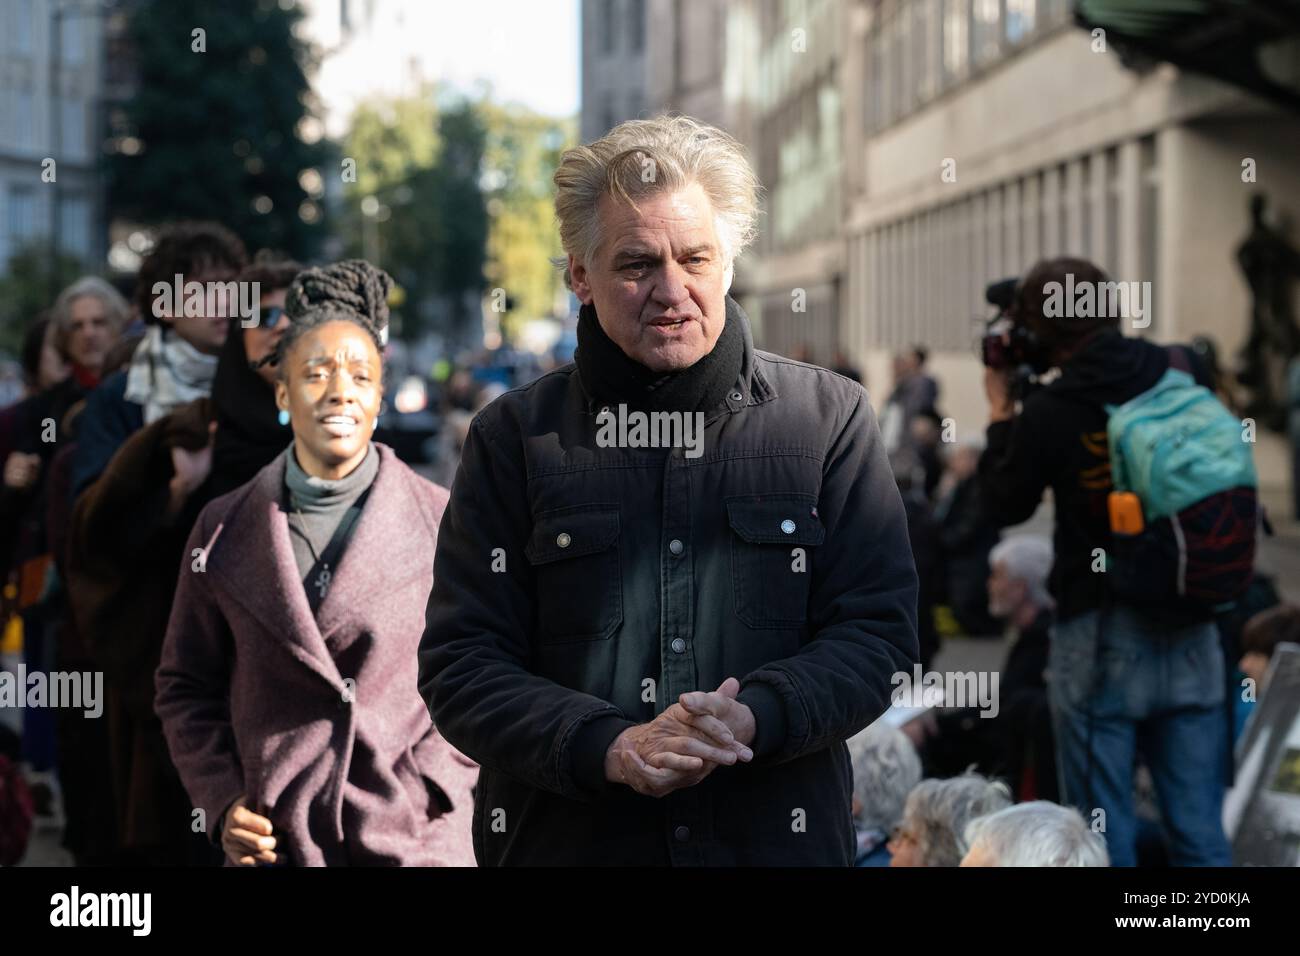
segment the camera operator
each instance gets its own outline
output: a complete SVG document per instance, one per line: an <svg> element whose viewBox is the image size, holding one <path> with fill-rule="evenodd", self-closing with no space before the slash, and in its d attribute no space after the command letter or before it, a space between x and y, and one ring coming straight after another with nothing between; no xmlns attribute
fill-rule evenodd
<svg viewBox="0 0 1300 956"><path fill-rule="evenodd" d="M1168 349L1121 333L1119 316L1091 308L1092 317L1053 317L1062 310L1047 308L1051 291L1091 284L1099 291L1108 278L1096 265L1080 259L1062 258L1038 262L1016 287L1005 314L1011 325L996 342L985 342L985 386L990 406L987 446L979 465L981 492L991 519L1004 528L1030 519L1047 488L1051 488L1055 514L1054 561L1048 586L1058 606L1058 622L1050 631L1049 693L1063 801L1077 806L1090 821L1102 820L1114 866L1134 866L1137 823L1133 797L1135 758L1141 752L1155 780L1173 865L1231 865L1230 851L1220 823L1226 753L1225 678L1217 631L1208 613L1186 602L1139 608L1110 595L1102 557L1112 550L1107 496L1113 490L1105 404L1118 405L1151 388L1172 365L1190 372L1199 384L1210 385L1204 369L1188 349ZM1027 370L1041 376L1053 368L1061 373L1047 384L1024 389Z"/></svg>

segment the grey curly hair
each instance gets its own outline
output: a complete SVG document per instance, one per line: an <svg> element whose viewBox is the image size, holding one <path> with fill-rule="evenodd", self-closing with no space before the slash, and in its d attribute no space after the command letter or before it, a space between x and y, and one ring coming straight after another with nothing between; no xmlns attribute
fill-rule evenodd
<svg viewBox="0 0 1300 956"><path fill-rule="evenodd" d="M860 805L856 821L865 829L879 829L888 833L902 818L908 794L920 782L922 775L921 761L913 745L905 733L880 719L847 741L852 767L854 793Z"/></svg>
<svg viewBox="0 0 1300 956"><path fill-rule="evenodd" d="M1009 788L1005 784L974 773L967 773L953 778L923 780L908 797L904 815L904 825L916 840L923 865L931 867L956 867L967 852L966 836L967 826L971 821L1006 808L1012 804Z"/></svg>
<svg viewBox="0 0 1300 956"><path fill-rule="evenodd" d="M564 252L589 266L602 241L596 206L606 193L637 208L637 200L697 183L703 188L712 206L723 259L729 265L755 237L759 183L739 143L727 133L686 116L665 115L621 123L593 143L569 149L563 155L553 178L556 189L555 209ZM568 264L561 258L556 265L563 265L566 286L572 288Z"/></svg>

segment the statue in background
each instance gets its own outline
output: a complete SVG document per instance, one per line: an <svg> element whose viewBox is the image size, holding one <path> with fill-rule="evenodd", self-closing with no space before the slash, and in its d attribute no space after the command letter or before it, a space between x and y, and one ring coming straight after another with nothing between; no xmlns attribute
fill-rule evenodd
<svg viewBox="0 0 1300 956"><path fill-rule="evenodd" d="M1241 366L1237 380L1253 392L1244 413L1271 430L1282 431L1287 427L1287 374L1289 361L1300 354L1300 330L1296 323L1292 300L1292 279L1300 276L1300 253L1286 241L1280 233L1264 222L1265 196L1256 193L1250 200L1252 231L1237 249L1237 261L1251 289L1253 299L1249 337L1240 354Z"/></svg>

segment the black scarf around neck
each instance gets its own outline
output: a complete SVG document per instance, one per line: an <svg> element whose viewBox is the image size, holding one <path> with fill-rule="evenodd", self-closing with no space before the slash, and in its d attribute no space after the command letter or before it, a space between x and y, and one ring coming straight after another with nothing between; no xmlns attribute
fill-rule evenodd
<svg viewBox="0 0 1300 956"><path fill-rule="evenodd" d="M280 454L293 439L291 427L280 423L273 387L249 367L243 340L243 328L238 320L232 320L225 343L219 356L211 395L218 427L215 440L212 475L214 494L222 494L245 483Z"/></svg>
<svg viewBox="0 0 1300 956"><path fill-rule="evenodd" d="M600 325L593 305L583 305L579 311L577 331L578 344L574 358L585 389L598 401L623 404L634 410L655 411L710 412L723 401L738 379L743 364L745 339L742 324L745 320L737 304L728 296L724 327L713 349L690 367L670 373L655 372L629 357L606 334Z"/></svg>

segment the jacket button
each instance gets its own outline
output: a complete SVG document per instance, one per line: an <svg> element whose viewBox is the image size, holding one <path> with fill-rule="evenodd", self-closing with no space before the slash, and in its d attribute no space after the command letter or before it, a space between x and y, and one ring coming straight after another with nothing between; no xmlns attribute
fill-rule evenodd
<svg viewBox="0 0 1300 956"><path fill-rule="evenodd" d="M674 652L679 654L684 653L686 646L686 642L681 638L676 638L671 643L671 647Z"/></svg>
<svg viewBox="0 0 1300 956"><path fill-rule="evenodd" d="M561 548L567 548L571 543L571 536L567 533L561 532L556 539L556 544Z"/></svg>
<svg viewBox="0 0 1300 956"><path fill-rule="evenodd" d="M678 539L672 539L669 543L669 550L674 555L680 555L684 550L684 544Z"/></svg>
<svg viewBox="0 0 1300 956"><path fill-rule="evenodd" d="M796 525L794 521L789 519L784 519L780 526L782 531L786 534L792 534L796 529Z"/></svg>
<svg viewBox="0 0 1300 956"><path fill-rule="evenodd" d="M677 826L674 831L674 837L677 842L686 842L690 839L691 833L689 827L685 826Z"/></svg>
<svg viewBox="0 0 1300 956"><path fill-rule="evenodd" d="M730 397L732 401L740 402L743 398L743 394L738 390L736 390L731 393Z"/></svg>

